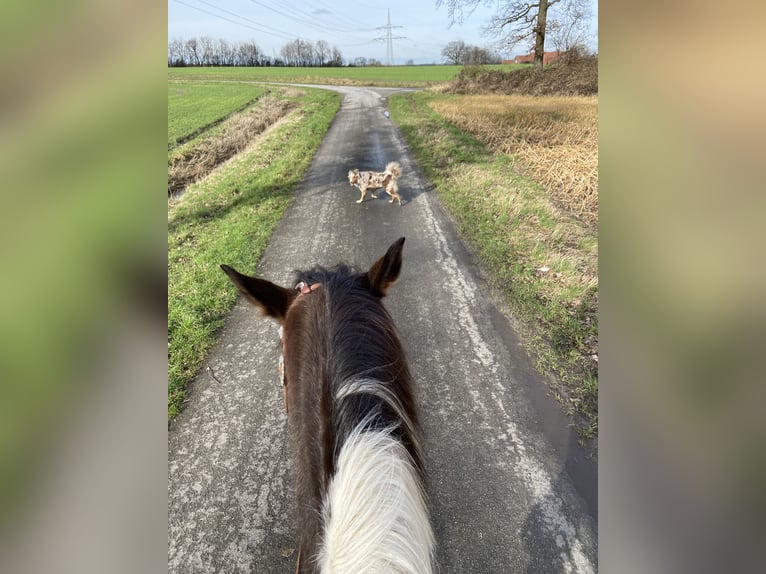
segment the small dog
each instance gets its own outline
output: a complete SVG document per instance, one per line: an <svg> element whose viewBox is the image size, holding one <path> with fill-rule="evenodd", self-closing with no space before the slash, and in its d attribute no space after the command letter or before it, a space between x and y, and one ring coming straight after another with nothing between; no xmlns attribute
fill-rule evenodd
<svg viewBox="0 0 766 574"><path fill-rule="evenodd" d="M355 202L360 203L364 201L368 189L373 190L383 188L391 197L389 203L393 203L396 199L401 207L401 198L398 192L397 180L401 173L401 169L399 163L394 161L388 163L384 172L361 171L358 169L348 171L348 178L349 182L352 187L356 186L361 192L361 198ZM371 192L373 199L378 196Z"/></svg>

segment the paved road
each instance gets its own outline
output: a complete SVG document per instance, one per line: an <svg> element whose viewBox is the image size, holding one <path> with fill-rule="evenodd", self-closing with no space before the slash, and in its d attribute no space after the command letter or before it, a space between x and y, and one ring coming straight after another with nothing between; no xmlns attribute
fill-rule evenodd
<svg viewBox="0 0 766 574"><path fill-rule="evenodd" d="M344 102L304 181L264 255L256 273L287 285L294 269L344 260L369 266L398 236L406 236L403 272L385 302L399 328L418 387L422 416L433 522L438 543L437 560L442 574L595 572L597 568L595 464L585 459L556 409L552 408L516 339L509 321L496 310L471 258L415 166L393 124L385 117L386 96L392 89L335 88L344 94ZM219 346L210 355L207 366L191 386L190 402L169 430L169 573L294 573L295 552L286 422L277 372L277 326L269 320L257 318L252 308L241 299L227 320ZM360 194L350 188L345 177L349 168L382 169L389 160L398 160L404 169L400 181L403 208L381 199L355 204Z"/></svg>

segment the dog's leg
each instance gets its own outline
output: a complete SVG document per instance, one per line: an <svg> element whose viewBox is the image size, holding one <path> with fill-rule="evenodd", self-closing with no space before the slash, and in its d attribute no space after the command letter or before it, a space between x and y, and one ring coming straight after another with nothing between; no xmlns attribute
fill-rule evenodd
<svg viewBox="0 0 766 574"><path fill-rule="evenodd" d="M398 201L400 208L402 204L400 195L398 192L398 185L394 182L393 190L395 196Z"/></svg>
<svg viewBox="0 0 766 574"><path fill-rule="evenodd" d="M391 181L393 182L386 188L386 192L392 197L389 203L393 203L396 199L401 207L401 198L398 192L398 187L395 181Z"/></svg>
<svg viewBox="0 0 766 574"><path fill-rule="evenodd" d="M356 203L360 203L363 202L364 199L366 194L366 188L360 188L361 194L361 195L360 199L356 201Z"/></svg>

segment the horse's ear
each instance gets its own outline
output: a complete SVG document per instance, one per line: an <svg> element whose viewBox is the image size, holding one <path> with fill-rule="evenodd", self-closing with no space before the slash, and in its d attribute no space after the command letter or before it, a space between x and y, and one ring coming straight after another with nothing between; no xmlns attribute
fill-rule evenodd
<svg viewBox="0 0 766 574"><path fill-rule="evenodd" d="M283 288L266 280L241 274L233 268L226 265L220 265L222 269L239 290L249 301L261 309L265 315L275 318L281 323L283 322L296 291Z"/></svg>
<svg viewBox="0 0 766 574"><path fill-rule="evenodd" d="M388 289L398 278L402 264L402 251L405 238L401 237L391 245L384 256L371 266L367 274L372 293L381 297L385 296Z"/></svg>

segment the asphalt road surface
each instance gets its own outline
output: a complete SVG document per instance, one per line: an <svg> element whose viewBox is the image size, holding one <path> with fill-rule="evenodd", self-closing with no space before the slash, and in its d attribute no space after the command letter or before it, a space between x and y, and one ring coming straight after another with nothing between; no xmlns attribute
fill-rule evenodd
<svg viewBox="0 0 766 574"><path fill-rule="evenodd" d="M498 311L475 263L415 165L394 125L386 116L386 96L396 90L342 87L343 104L256 271L258 275L288 286L296 269L347 261L366 267L379 258L396 238L406 236L403 271L385 301L400 331L416 383L425 438L425 455L429 478L428 491L437 545L438 572L446 574L593 572L597 571L596 464L581 451L565 420L544 394L544 382L532 369L513 332L512 322ZM261 317L241 298L227 320L219 343L190 389L190 402L170 427L168 451L169 573L294 573L296 556L287 429L278 372L278 336L276 323ZM349 186L345 175L352 168L379 170L394 159L403 166L399 184L404 206L390 205L386 194L358 205L359 192Z"/></svg>

